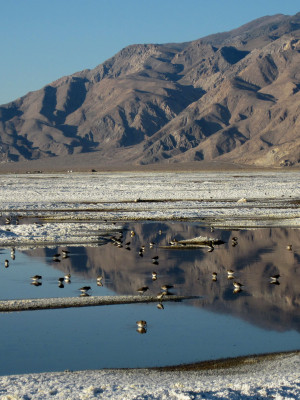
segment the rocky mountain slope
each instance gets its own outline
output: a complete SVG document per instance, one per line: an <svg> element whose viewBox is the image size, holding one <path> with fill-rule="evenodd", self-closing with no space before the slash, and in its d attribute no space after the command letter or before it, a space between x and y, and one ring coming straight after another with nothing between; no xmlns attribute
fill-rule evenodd
<svg viewBox="0 0 300 400"><path fill-rule="evenodd" d="M80 153L92 153L99 166L107 162L122 162L130 164L176 163L196 161L219 161L258 166L279 166L300 165L300 12L294 16L278 15L260 18L232 31L209 36L195 41L183 43L135 45L126 47L110 59L92 70L85 70L55 81L41 89L0 107L0 162L42 159L48 159L54 156L67 156L77 162Z"/></svg>

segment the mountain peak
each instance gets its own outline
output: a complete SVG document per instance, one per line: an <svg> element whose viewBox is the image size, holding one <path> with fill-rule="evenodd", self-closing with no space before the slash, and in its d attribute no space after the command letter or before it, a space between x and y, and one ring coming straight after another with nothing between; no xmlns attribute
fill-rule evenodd
<svg viewBox="0 0 300 400"><path fill-rule="evenodd" d="M81 71L70 76L63 77L37 91L29 93L20 99L0 107L0 158L1 162L46 159L57 156L73 158L75 163L80 153L92 153L99 166L116 156L127 163L140 164L197 161L223 161L249 165L270 166L299 165L300 143L299 135L300 81L298 70L300 59L300 12L292 17L281 14L259 18L231 31L219 33L189 42L162 44L136 44L128 46L94 69Z"/></svg>

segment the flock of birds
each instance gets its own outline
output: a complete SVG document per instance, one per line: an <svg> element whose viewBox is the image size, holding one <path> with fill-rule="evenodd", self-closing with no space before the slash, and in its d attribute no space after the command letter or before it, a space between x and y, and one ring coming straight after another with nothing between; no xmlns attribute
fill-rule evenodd
<svg viewBox="0 0 300 400"><path fill-rule="evenodd" d="M238 293L242 291L243 284L234 280L233 283L233 288L234 286L233 292L234 294ZM279 278L280 278L280 274L276 274L271 276L270 277L270 281L269 281L271 284L280 285ZM227 279L231 280L232 278L232 280L236 277L234 276L235 272L233 270L229 269L227 271ZM214 272L212 274L212 281L217 281L217 274L218 273Z"/></svg>
<svg viewBox="0 0 300 400"><path fill-rule="evenodd" d="M174 294L169 291L175 285L165 284L160 287L161 291L156 296L158 301L157 308L160 309L164 309L162 302L164 296ZM227 269L227 277L229 280L233 280L233 293L238 293L242 291L244 286L243 284L235 280L235 272L231 269ZM119 236L112 236L110 239L113 244L118 247L125 247L125 249L130 250L130 241L123 244L123 232L119 232ZM71 274L69 273L61 277L58 278L58 287L63 288L65 284L71 283ZM54 262L60 262L60 257L67 258L70 256L70 251L62 249L61 253L54 254L52 258ZM137 327L137 331L140 333L146 333L147 329L147 322L143 320L136 321ZM38 286L42 285L42 275L35 275L31 277L31 285ZM80 296L89 296L90 286L84 286L78 289L80 292ZM280 274L275 274L270 277L270 284L279 285ZM136 290L141 296L150 289L148 286L142 286ZM138 250L139 257L143 257L145 252L145 246L141 245ZM155 266L159 264L159 255L152 256L152 262ZM102 276L98 276L96 280L97 286L103 286L102 282L103 278ZM151 274L152 280L153 281L157 280L158 276L157 272L154 269ZM234 248L239 243L237 238L233 236L231 243ZM218 276L217 272L212 272L212 281L218 281ZM15 249L11 248L11 258L15 260ZM9 261L7 258L4 263L5 268L9 268ZM148 247L154 248L156 244L154 242L150 242ZM135 232L131 230L130 235L132 239L135 235ZM291 251L293 246L289 244L286 248ZM177 243L176 238L169 244ZM7 220L6 223L10 223L12 222ZM159 231L159 235L163 232Z"/></svg>
<svg viewBox="0 0 300 400"><path fill-rule="evenodd" d="M174 285L169 284L165 284L160 287L161 291L156 295L158 301L157 308L161 310L165 308L162 303L163 298L168 295L172 295L175 293L170 292L170 289L174 288ZM114 245L120 248L124 247L125 249L130 250L131 241L123 243L123 233L119 232L119 237L113 236L112 235L111 240ZM137 326L137 332L142 334L147 332L147 322L144 320L140 320L136 322ZM143 258L146 249L146 245L141 245L138 250L138 255ZM142 295L149 290L149 286L142 286L137 289L137 292ZM153 265L159 265L159 257L160 256L156 255L151 258ZM152 281L156 281L158 278L158 274L154 269L151 274ZM149 241L149 248L152 249L156 246L155 242ZM131 238L135 237L135 232L131 230L130 233ZM159 235L161 235L163 231L159 230Z"/></svg>
<svg viewBox="0 0 300 400"><path fill-rule="evenodd" d="M242 292L244 285L236 280L235 279L235 271L231 269L227 269L227 279L233 281L233 293L236 294ZM157 307L162 310L164 307L162 303L162 300L165 295L170 294L169 289L173 288L173 285L161 285L161 292L157 296L158 301ZM125 249L130 250L130 246L131 242L123 243L122 232L118 238L114 236L111 238L114 245L118 247L125 247ZM147 329L147 322L144 320L136 321L137 327L137 331L140 333L146 333ZM269 277L270 284L279 285L280 274L275 274ZM138 287L137 292L142 295L149 290L149 286L143 286L139 288ZM139 247L138 253L140 257L144 257L145 247L144 245ZM234 236L231 240L232 247L238 246L238 238ZM218 276L217 272L212 272L212 281L216 282L218 280ZM159 261L159 256L155 255L157 256L152 257L152 263L158 265ZM179 242L175 239L174 239L169 242L172 248L172 245L178 245ZM152 280L156 280L158 275L156 271L152 271ZM155 246L155 242L150 242L148 247L152 248ZM208 249L208 252L212 252L214 248L211 245ZM288 250L292 250L292 245L288 245L287 248ZM131 238L135 235L134 231L131 231ZM161 234L161 230L159 233Z"/></svg>
<svg viewBox="0 0 300 400"><path fill-rule="evenodd" d="M58 287L60 288L64 288L64 284L70 284L71 282L71 275L72 274L68 273L63 277L59 277L58 280ZM61 254L57 253L52 256L52 258L54 262L58 262L60 261L60 257L64 258L68 258L70 254L70 251L62 249ZM35 275L30 277L31 281L31 285L36 286L41 286L42 284L42 276L37 274ZM88 296L88 291L92 288L89 286L84 286L78 289L81 293L80 296ZM96 282L97 282L97 286L103 286L102 280L103 278L102 276L98 276ZM15 261L15 248L11 248L11 259ZM9 268L10 264L9 260L5 258L4 265L5 268Z"/></svg>
<svg viewBox="0 0 300 400"><path fill-rule="evenodd" d="M227 269L227 277L229 280L233 280L233 288L234 286L233 293L235 294L241 292L244 285L241 283L234 280L235 278L235 271L231 269ZM279 278L280 278L280 274L275 274L271 276L270 275L269 282L272 284L276 285L280 285ZM231 243L233 247L237 246L238 242L238 240L236 236L231 239ZM213 272L212 275L212 281L217 281L217 272ZM287 245L287 250L291 251L292 249L292 245Z"/></svg>

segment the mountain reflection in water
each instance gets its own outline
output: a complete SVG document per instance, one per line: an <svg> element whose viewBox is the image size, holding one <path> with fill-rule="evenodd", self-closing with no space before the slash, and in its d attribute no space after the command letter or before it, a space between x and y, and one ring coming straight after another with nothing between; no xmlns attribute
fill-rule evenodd
<svg viewBox="0 0 300 400"><path fill-rule="evenodd" d="M61 247L30 250L25 254L35 257L45 257L48 264L64 273L68 273L78 278L96 280L99 275L103 276L102 285L119 295L130 294L137 295L138 288L147 286L149 295L161 292L161 286L165 284L174 286L171 291L179 295L192 295L203 296L202 300L191 303L196 307L202 307L213 312L231 315L245 320L257 326L278 331L296 330L300 333L300 229L268 228L234 231L218 229L211 230L196 223L186 223L182 222L162 223L147 222L145 223L128 223L122 232L116 233L117 243L112 241L97 247L63 247L71 252L57 263L53 260L52 255L61 252ZM175 240L191 239L200 235L222 240L225 244L215 245L212 252L207 247L191 249L160 248ZM280 274L277 284L270 283L270 276ZM234 291L233 280L243 285L241 290ZM234 279L228 279L227 269L234 270ZM157 279L151 278L154 270L157 274ZM214 271L218 279L211 279Z"/></svg>

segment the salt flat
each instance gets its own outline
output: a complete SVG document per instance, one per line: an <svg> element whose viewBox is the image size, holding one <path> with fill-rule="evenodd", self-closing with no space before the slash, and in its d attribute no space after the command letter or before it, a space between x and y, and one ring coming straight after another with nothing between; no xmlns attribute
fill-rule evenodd
<svg viewBox="0 0 300 400"><path fill-rule="evenodd" d="M233 368L186 371L182 370L167 371L143 369L139 370L109 370L50 373L0 377L0 398L4 400L33 398L37 400L52 399L106 399L123 400L128 399L161 400L172 399L170 400L230 399L234 400L271 399L281 400L286 399L299 399L300 393L300 353L292 353L266 358L259 362L253 358L249 358L239 365Z"/></svg>
<svg viewBox="0 0 300 400"><path fill-rule="evenodd" d="M5 225L3 218L0 227L0 244L5 245L15 245L39 243L83 243L94 242L112 231L121 227L122 221L131 220L198 220L210 225L231 228L236 227L283 226L296 227L300 225L300 193L299 172L260 172L255 174L251 172L219 173L146 173L128 172L126 173L68 174L4 175L0 176L0 210L2 217L8 217L21 222L30 217L42 220L42 224L33 223Z"/></svg>

